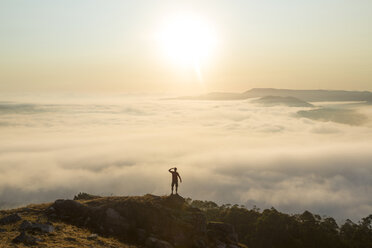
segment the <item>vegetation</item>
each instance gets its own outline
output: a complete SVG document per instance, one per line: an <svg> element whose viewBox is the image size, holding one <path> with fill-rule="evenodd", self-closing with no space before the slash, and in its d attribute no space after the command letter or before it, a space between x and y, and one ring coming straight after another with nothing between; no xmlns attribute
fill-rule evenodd
<svg viewBox="0 0 372 248"><path fill-rule="evenodd" d="M233 205L225 205L219 206L215 203L210 201L201 201L188 199L189 204L202 210L206 215L208 221L219 221L232 224L239 237L239 241L249 247L262 248L287 248L291 247L306 248L314 247L319 248L323 247L332 248L367 248L372 247L372 215L362 219L359 223L354 223L349 219L339 227L334 219L330 217L322 218L307 211L301 214L291 215L279 212L275 208L267 209L261 211L257 208L247 209L243 206Z"/></svg>

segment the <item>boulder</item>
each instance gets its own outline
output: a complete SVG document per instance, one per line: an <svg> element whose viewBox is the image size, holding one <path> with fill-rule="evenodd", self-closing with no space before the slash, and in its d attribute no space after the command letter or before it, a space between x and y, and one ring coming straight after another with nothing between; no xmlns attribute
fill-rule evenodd
<svg viewBox="0 0 372 248"><path fill-rule="evenodd" d="M49 224L33 223L32 228L33 230L37 230L45 233L51 233L55 231L53 230L55 230L53 225Z"/></svg>
<svg viewBox="0 0 372 248"><path fill-rule="evenodd" d="M72 217L76 217L80 216L85 212L86 208L84 205L76 201L72 200L63 200L59 199L61 200L56 200L52 206L55 211L57 215L62 216Z"/></svg>
<svg viewBox="0 0 372 248"><path fill-rule="evenodd" d="M42 240L26 234L25 232L21 232L17 237L12 240L13 243L22 243L26 245L37 245L37 242L41 242Z"/></svg>
<svg viewBox="0 0 372 248"><path fill-rule="evenodd" d="M49 224L33 223L26 220L25 220L21 223L20 228L20 230L23 231L31 230L36 231L47 233L51 233L55 230L53 225Z"/></svg>
<svg viewBox="0 0 372 248"><path fill-rule="evenodd" d="M9 215L0 219L0 225L5 225L14 223L20 221L22 219L19 214L12 214L10 215Z"/></svg>
<svg viewBox="0 0 372 248"><path fill-rule="evenodd" d="M21 224L19 228L21 231L25 231L31 229L32 225L32 223L30 221L24 220Z"/></svg>
<svg viewBox="0 0 372 248"><path fill-rule="evenodd" d="M109 209L106 209L106 214L107 218L115 220L121 220L123 219L121 215L115 210L111 208L107 208Z"/></svg>
<svg viewBox="0 0 372 248"><path fill-rule="evenodd" d="M161 204L167 207L178 209L176 208L182 208L185 204L186 202L184 198L177 194L171 194L171 195L162 199L160 197L161 203Z"/></svg>

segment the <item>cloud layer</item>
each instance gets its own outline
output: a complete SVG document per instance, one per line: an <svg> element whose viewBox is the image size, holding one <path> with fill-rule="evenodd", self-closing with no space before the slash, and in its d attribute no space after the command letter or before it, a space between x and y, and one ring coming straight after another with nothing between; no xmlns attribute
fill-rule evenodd
<svg viewBox="0 0 372 248"><path fill-rule="evenodd" d="M149 97L123 97L107 99L90 98L86 102L63 98L35 101L31 98L0 103L0 136L3 141L0 145L0 206L4 208L32 202L51 201L57 198L68 198L81 191L97 194L133 195L149 193L166 194L170 192L170 176L166 169L177 166L184 181L180 186L180 194L195 199L213 200L219 203L235 203L264 208L273 206L282 211L293 213L308 210L321 214L334 216L340 220L350 218L356 220L372 213L372 199L368 196L372 189L372 155L370 151L372 138L371 121L356 126L320 121L299 117L296 113L304 108L292 108L282 106L266 108L247 101L167 101ZM352 106L352 110L370 117L372 106ZM338 105L342 109L350 109L349 105Z"/></svg>

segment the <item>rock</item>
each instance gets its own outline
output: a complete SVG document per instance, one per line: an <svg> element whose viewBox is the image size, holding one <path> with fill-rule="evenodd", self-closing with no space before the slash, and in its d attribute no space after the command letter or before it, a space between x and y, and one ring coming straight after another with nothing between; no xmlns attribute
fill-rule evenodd
<svg viewBox="0 0 372 248"><path fill-rule="evenodd" d="M9 215L0 219L0 225L4 225L11 224L17 222L21 220L21 217L17 214L13 214Z"/></svg>
<svg viewBox="0 0 372 248"><path fill-rule="evenodd" d="M85 212L86 208L84 205L76 201L72 200L61 200L61 199L55 201L52 207L54 208L56 212L59 216L74 217L81 217L81 215Z"/></svg>
<svg viewBox="0 0 372 248"><path fill-rule="evenodd" d="M26 245L36 245L38 241L39 242L43 241L43 240L36 238L32 236L28 235L24 232L21 232L21 234L17 236L17 237L12 240L13 243L22 243Z"/></svg>
<svg viewBox="0 0 372 248"><path fill-rule="evenodd" d="M42 231L40 232L50 233L55 231L54 226L53 226L49 224L43 224L37 223L33 223L32 225L32 229Z"/></svg>
<svg viewBox="0 0 372 248"><path fill-rule="evenodd" d="M21 223L20 228L20 230L23 231L31 230L43 232L47 233L51 233L55 230L53 225L49 224L33 223L26 220L25 220Z"/></svg>
<svg viewBox="0 0 372 248"><path fill-rule="evenodd" d="M32 225L32 223L26 220L24 220L21 224L19 228L21 231L25 231L31 229Z"/></svg>
<svg viewBox="0 0 372 248"><path fill-rule="evenodd" d="M101 224L104 224L104 230L108 231L112 234L120 235L121 234L125 234L128 236L132 236L127 233L129 231L130 227L125 218L115 210L112 208L107 208L102 217L104 220ZM100 218L102 218L101 217L97 217ZM97 214L100 215L102 214Z"/></svg>
<svg viewBox="0 0 372 248"><path fill-rule="evenodd" d="M115 220L123 220L123 218L118 212L111 208L109 208L106 210L106 214L107 218Z"/></svg>
<svg viewBox="0 0 372 248"><path fill-rule="evenodd" d="M150 238L147 238L145 243L146 247L153 248L173 248L173 246L169 243L165 241L157 239L153 237L148 237Z"/></svg>
<svg viewBox="0 0 372 248"><path fill-rule="evenodd" d="M171 195L163 199L162 200L162 204L168 207L173 208L180 208L185 205L186 202L184 198L177 194L171 194Z"/></svg>
<svg viewBox="0 0 372 248"><path fill-rule="evenodd" d="M98 235L96 234L92 234L88 236L87 239L90 240L94 240L98 238Z"/></svg>
<svg viewBox="0 0 372 248"><path fill-rule="evenodd" d="M91 220L91 218L89 217L87 217L84 222L84 225L88 225L88 224Z"/></svg>
<svg viewBox="0 0 372 248"><path fill-rule="evenodd" d="M55 212L56 211L54 207L52 206L51 206L45 210L45 213L49 215L50 218L55 218L56 217Z"/></svg>
<svg viewBox="0 0 372 248"><path fill-rule="evenodd" d="M7 230L5 229L0 228L0 232L7 232Z"/></svg>

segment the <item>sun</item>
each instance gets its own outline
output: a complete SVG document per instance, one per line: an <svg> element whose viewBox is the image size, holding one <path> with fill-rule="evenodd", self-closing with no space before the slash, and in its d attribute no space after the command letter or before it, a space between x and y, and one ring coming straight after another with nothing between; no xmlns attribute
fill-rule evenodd
<svg viewBox="0 0 372 248"><path fill-rule="evenodd" d="M161 26L157 36L157 39L161 48L166 56L174 63L183 66L193 66L199 77L201 77L201 65L207 63L210 58L213 54L217 45L217 37L214 29L211 24L201 17L191 13L181 14L171 16L165 19Z"/></svg>

